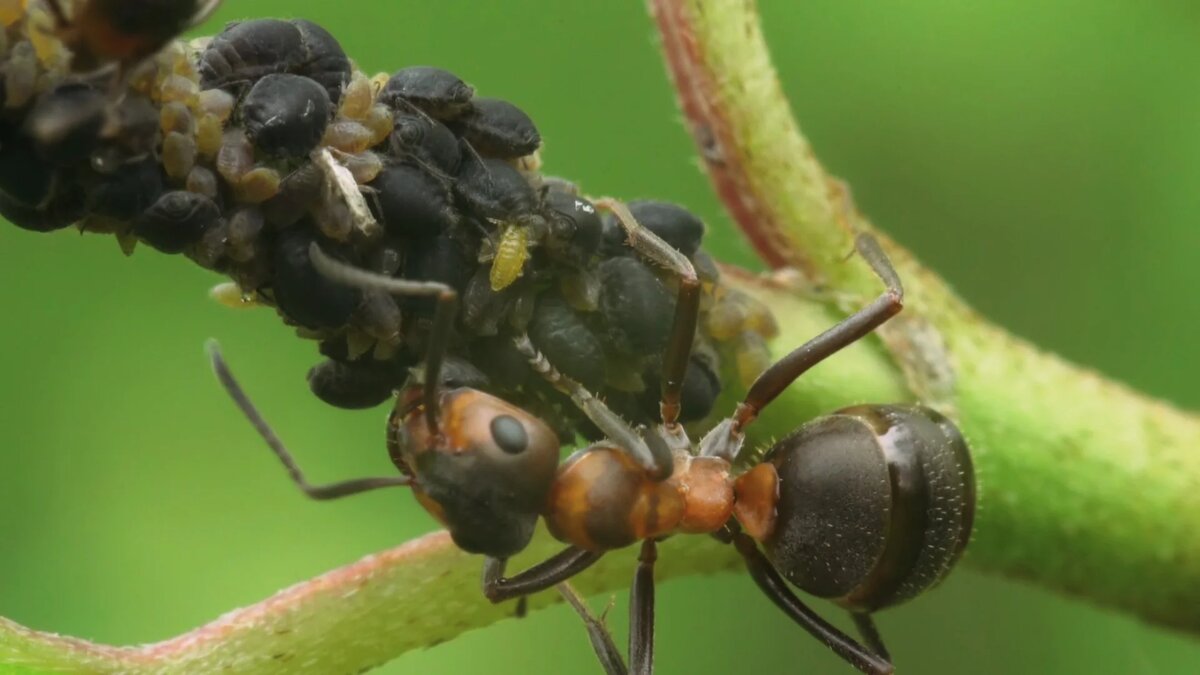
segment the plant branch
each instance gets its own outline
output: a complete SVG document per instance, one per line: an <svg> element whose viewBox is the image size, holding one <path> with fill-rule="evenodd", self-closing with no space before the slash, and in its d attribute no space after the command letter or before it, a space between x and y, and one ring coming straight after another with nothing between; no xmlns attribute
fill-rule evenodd
<svg viewBox="0 0 1200 675"><path fill-rule="evenodd" d="M1200 452L1200 420L1033 348L981 319L910 255L884 240L908 289L909 307L880 340L865 340L818 367L776 401L754 428L758 441L787 432L796 422L853 402L924 400L954 412L973 448L980 486L977 528L966 562L977 568L1024 579L1183 630L1200 633ZM797 127L774 75L751 2L744 0L652 0L652 6L683 106L718 191L739 223L772 266L798 266L811 280L834 290L820 294L727 271L728 283L771 305L783 331L771 346L778 357L880 290L861 261L847 260L852 231L871 227L854 208L845 189L824 171ZM455 549L446 535L439 532L318 577L176 638L143 647L111 647L39 632L0 619L0 663L43 672L295 672L346 672L378 665L414 647L429 646L511 615L512 607L487 604L478 588L479 559ZM734 553L705 537L676 537L665 544L657 574L661 579L736 567ZM634 565L630 550L612 553L577 581L585 594L626 588ZM546 556L559 547L542 532L514 568ZM558 601L555 593L532 598L534 608Z"/></svg>
<svg viewBox="0 0 1200 675"><path fill-rule="evenodd" d="M1181 630L1200 631L1200 419L1040 351L983 320L907 252L884 241L908 290L906 312L879 332L905 376L911 395L955 413L973 449L980 486L977 525L968 560L975 567L1027 580ZM815 281L855 295L855 304L876 291L862 264L841 264L854 231L873 229L854 207L847 190L824 170L799 129L770 61L754 2L747 0L650 0L685 117L713 183L736 221L768 264L796 266Z"/></svg>

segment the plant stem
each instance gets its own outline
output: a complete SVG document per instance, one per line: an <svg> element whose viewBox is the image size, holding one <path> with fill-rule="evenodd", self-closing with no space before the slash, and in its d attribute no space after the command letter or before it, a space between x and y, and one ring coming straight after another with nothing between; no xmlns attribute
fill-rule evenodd
<svg viewBox="0 0 1200 675"><path fill-rule="evenodd" d="M898 246L884 242L908 290L905 312L879 332L906 378L910 395L955 414L973 448L980 486L977 525L968 561L981 569L1028 580L1177 629L1200 633L1200 419L1033 348L980 318L939 279ZM872 231L839 182L828 175L799 129L773 69L752 0L650 0L665 55L687 121L713 183L738 224L768 264L796 266L815 281L855 295L855 305L876 292L864 265L842 263L854 231Z"/></svg>
<svg viewBox="0 0 1200 675"><path fill-rule="evenodd" d="M1200 633L1200 426L1199 419L1040 351L982 320L908 253L884 240L908 289L908 310L876 339L864 340L817 367L776 401L753 428L757 441L788 432L796 422L853 402L924 400L954 413L973 449L980 489L976 532L965 562L980 569L1024 579L1182 630ZM771 346L778 357L881 290L863 263L845 259L853 231L869 229L842 185L827 175L798 129L769 62L753 3L745 0L652 0L652 5L682 104L715 185L733 215L770 264L796 266L815 282L833 289L823 302L796 288L727 273L729 284L771 305L783 331ZM295 672L348 672L376 666L412 648L432 645L508 616L513 608L487 604L477 586L480 560L455 549L447 536L439 532L318 577L176 638L144 647L119 648L43 633L0 619L0 664L41 672ZM657 576L663 579L736 567L736 555L706 537L676 537L664 544ZM635 562L630 549L610 554L575 582L584 594L626 588ZM514 569L553 553L559 547L542 532L513 564ZM545 593L531 599L533 608L558 600L557 593ZM731 387L720 410L740 394Z"/></svg>

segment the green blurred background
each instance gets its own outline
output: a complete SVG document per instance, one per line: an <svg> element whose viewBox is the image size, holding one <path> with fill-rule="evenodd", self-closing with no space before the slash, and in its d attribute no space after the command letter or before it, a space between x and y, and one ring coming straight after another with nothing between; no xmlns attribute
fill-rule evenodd
<svg viewBox="0 0 1200 675"><path fill-rule="evenodd" d="M1200 6L1185 1L845 3L834 0L760 0L765 26L787 91L811 140L831 171L849 180L862 211L942 274L981 311L1019 335L1184 407L1200 408L1195 349L1200 342L1200 189ZM216 278L184 260L145 249L125 260L111 238L35 234L1 227L0 303L5 315L0 361L0 614L34 627L116 644L162 640L294 582L428 531L433 525L405 493L376 494L329 505L302 499L214 383L201 353L204 338L218 336L242 379L314 477L327 479L389 470L383 447L384 409L354 413L328 409L308 393L303 374L317 359L313 345L293 338L270 312L225 310L205 297ZM509 0L503 3L292 0L229 0L209 29L238 16L301 16L323 23L367 72L433 63L456 71L483 93L508 98L527 109L544 133L548 171L574 178L594 193L668 198L691 205L710 221L713 249L723 261L752 262L696 167L641 3ZM1200 671L1200 643L1025 586L960 570L940 590L879 618L902 673L1179 673ZM658 662L662 673L850 672L783 617L740 575L666 582L659 591ZM531 673L598 672L579 623L561 606L401 657L383 673ZM626 598L619 597L613 623L623 642Z"/></svg>

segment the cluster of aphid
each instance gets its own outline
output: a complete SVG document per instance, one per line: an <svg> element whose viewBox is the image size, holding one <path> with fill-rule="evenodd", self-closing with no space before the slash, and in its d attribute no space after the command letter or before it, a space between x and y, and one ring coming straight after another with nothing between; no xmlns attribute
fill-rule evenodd
<svg viewBox="0 0 1200 675"><path fill-rule="evenodd" d="M593 428L569 403L531 372L510 338L525 333L558 369L584 384L634 423L656 422L661 360L673 310L672 279L632 254L617 218L580 194L575 185L539 174L540 133L527 115L508 101L474 96L473 88L441 68L413 67L370 77L355 68L331 34L309 21L262 19L234 23L210 40L168 42L162 51L137 61L118 60L119 72L72 74L73 63L95 64L85 41L70 42L76 22L56 28L54 13L34 3L27 13L8 16L0 171L0 212L21 227L45 232L77 223L84 231L114 233L128 252L139 241L166 253L180 253L233 279L217 293L228 302L270 304L305 336L320 340L325 360L308 374L317 396L339 407L369 407L387 401L425 354L434 302L338 285L315 270L308 256L313 242L335 258L384 275L446 283L460 294L459 317L448 352L450 381L492 391L549 419L564 441ZM720 389L717 346L726 347L747 383L768 363L764 340L776 330L766 309L718 285L718 269L700 247L703 223L672 203L645 201L628 204L630 215L692 259L704 283L701 328L685 385L684 420L706 417Z"/></svg>
<svg viewBox="0 0 1200 675"><path fill-rule="evenodd" d="M46 5L0 1L3 35L3 111L0 126L0 213L27 230L51 231L79 222L84 230L115 233L128 248L140 241L167 253L181 253L234 279L238 301L266 303L320 344L329 360L309 374L315 393L336 406L365 407L397 397L388 425L388 450L401 475L312 486L235 381L215 347L210 354L218 377L307 495L324 500L389 486L407 486L465 550L486 555L483 591L494 603L559 586L583 617L607 673L652 672L655 542L677 534L707 534L736 547L757 585L797 623L865 673L890 673L891 663L869 613L913 597L946 576L969 539L975 502L970 456L956 427L936 412L914 405L855 406L811 421L772 445L752 468L735 469L747 425L804 372L885 322L902 308L901 281L872 237L859 235L856 248L887 288L875 301L774 363L766 363L762 339L775 331L768 312L720 287L715 265L699 248L704 226L692 215L670 203L587 200L572 184L539 175L539 133L526 115L509 102L475 97L472 89L447 71L422 66L372 78L357 72L330 34L306 20L256 20L233 24L212 40L186 45L170 40L219 0L47 0ZM604 628L563 583L610 551L640 542L642 547L632 593L629 666ZM750 389L733 413L693 444L681 423L706 417L718 393L716 346L734 355ZM567 549L512 578L505 576L506 560L526 547L540 519ZM850 610L866 646L823 621L795 595L788 583ZM559 442L579 431L601 439L560 463Z"/></svg>

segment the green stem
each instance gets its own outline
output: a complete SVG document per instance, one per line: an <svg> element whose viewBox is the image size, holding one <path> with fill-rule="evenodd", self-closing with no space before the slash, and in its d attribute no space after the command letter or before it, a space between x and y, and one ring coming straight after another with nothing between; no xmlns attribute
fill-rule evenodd
<svg viewBox="0 0 1200 675"><path fill-rule="evenodd" d="M972 446L980 485L977 525L968 561L977 568L1024 579L1184 631L1200 631L1200 419L1038 350L981 319L938 278L896 245L885 242L908 291L905 312L879 333L906 379L910 395L955 414ZM773 69L753 1L748 0L650 0L680 102L713 184L738 224L769 264L797 266L815 281L828 283L857 305L878 289L862 264L843 263L853 231L873 228L855 209L844 187L824 170L799 129Z"/></svg>
<svg viewBox="0 0 1200 675"><path fill-rule="evenodd" d="M955 413L973 449L980 486L977 528L965 562L983 570L1019 577L1183 630L1200 633L1200 452L1200 420L1035 349L982 320L909 254L888 245L909 293L908 309L889 331L852 347L814 369L775 403L754 428L758 441L787 432L798 421L852 402L925 399ZM294 672L300 663L309 672L348 672L378 665L412 648L429 646L510 615L512 607L488 605L477 588L480 560L455 549L444 534L433 534L318 577L172 640L141 647L112 647L30 630L0 618L0 663L20 672ZM854 209L843 187L825 173L793 121L762 42L753 3L742 0L653 0L652 4L683 105L718 190L740 224L775 266L789 264L835 289L838 306L857 305L880 289L863 264L844 260L853 230L870 227ZM793 288L729 273L730 284L770 304L783 330L771 347L778 356L845 315ZM676 537L664 545L657 575L662 579L735 567L733 552L706 537ZM629 550L612 553L577 581L585 594L627 587L634 557ZM513 567L521 566L556 551L558 545L542 533ZM547 592L532 599L533 608L558 600Z"/></svg>

